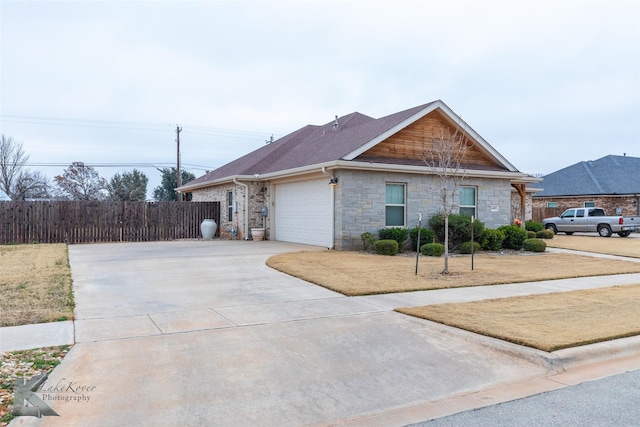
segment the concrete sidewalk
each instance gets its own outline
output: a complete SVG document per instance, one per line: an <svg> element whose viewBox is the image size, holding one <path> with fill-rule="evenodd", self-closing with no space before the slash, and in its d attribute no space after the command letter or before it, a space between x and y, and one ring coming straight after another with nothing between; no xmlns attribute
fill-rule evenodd
<svg viewBox="0 0 640 427"><path fill-rule="evenodd" d="M48 395L50 405L61 417L19 417L11 425L262 425L266 426L333 425L400 425L469 408L470 402L462 396L481 396L482 390L492 390L486 404L564 385L555 379L565 370L592 360L605 360L640 351L640 343L633 338L613 341L602 347L585 346L576 354L549 354L398 314L390 310L398 307L562 291L640 282L640 274L473 288L467 288L350 298L269 269L263 262L272 254L297 250L320 250L324 249L276 242L182 242L76 245L69 248L76 298L75 345L44 386L71 383L89 388L92 392ZM3 347L10 347L9 335L0 331ZM638 359L632 359L631 366L640 367Z"/></svg>

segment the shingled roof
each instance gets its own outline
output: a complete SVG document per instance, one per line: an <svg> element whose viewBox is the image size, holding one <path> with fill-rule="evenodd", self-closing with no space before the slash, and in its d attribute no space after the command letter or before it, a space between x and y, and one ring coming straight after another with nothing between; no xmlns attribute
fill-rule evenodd
<svg viewBox="0 0 640 427"><path fill-rule="evenodd" d="M609 155L597 160L580 162L545 176L537 186L544 189L538 193L534 197L586 196L599 195L615 195L640 194L640 158L634 157Z"/></svg>
<svg viewBox="0 0 640 427"><path fill-rule="evenodd" d="M352 161L365 148L387 137L433 109L439 109L453 120L460 120L442 101L438 100L377 119L357 112L338 118L322 125L308 125L200 177L181 187L181 192L204 186L211 182L219 182L236 177L245 177L270 174L339 161ZM482 145L483 149L501 165L503 171L518 172L512 165L467 125L462 121L463 127Z"/></svg>

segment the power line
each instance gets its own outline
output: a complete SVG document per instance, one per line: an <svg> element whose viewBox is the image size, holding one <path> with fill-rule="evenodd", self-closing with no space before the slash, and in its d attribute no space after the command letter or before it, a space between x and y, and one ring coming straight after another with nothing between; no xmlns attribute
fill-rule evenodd
<svg viewBox="0 0 640 427"><path fill-rule="evenodd" d="M12 115L0 115L0 121L19 123L36 124L60 126L70 126L137 130L160 131L168 131L173 128L173 124L145 122L112 121L65 118L59 118L36 116ZM245 130L228 129L185 124L181 126L186 127L185 132L205 135L226 134L227 137L236 138L245 138L245 139L262 137L271 132L261 132Z"/></svg>
<svg viewBox="0 0 640 427"><path fill-rule="evenodd" d="M175 167L175 162L166 162L144 163L101 163L83 162L84 165L92 167L108 168L115 167L143 167L154 168L158 166L171 167ZM22 166L33 167L67 167L71 165L71 163L39 163L41 162L33 163L27 162ZM209 171L215 169L214 167L184 163L181 164L192 169Z"/></svg>

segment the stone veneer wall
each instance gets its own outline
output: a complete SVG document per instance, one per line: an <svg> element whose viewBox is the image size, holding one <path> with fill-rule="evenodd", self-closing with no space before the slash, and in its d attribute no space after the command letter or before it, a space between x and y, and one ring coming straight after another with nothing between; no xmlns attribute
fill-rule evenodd
<svg viewBox="0 0 640 427"><path fill-rule="evenodd" d="M442 210L438 196L435 177L427 175L396 173L382 173L345 170L341 170L334 173L339 179L339 184L335 188L335 212L336 249L359 249L362 245L360 235L367 231L377 235L379 229L385 227L385 187L387 183L398 183L406 185L406 221L409 228L417 227L418 221L418 213L422 212L422 225L426 227L427 222L430 217ZM489 228L494 228L511 223L511 186L508 180L481 178L467 178L462 182L462 186L477 186L477 217Z"/></svg>
<svg viewBox="0 0 640 427"><path fill-rule="evenodd" d="M511 196L511 222L522 217L520 211L521 210L520 197L519 193L512 187ZM526 193L525 204L525 221L533 219L533 204L532 197L531 193Z"/></svg>
<svg viewBox="0 0 640 427"><path fill-rule="evenodd" d="M221 238L232 239L244 239L245 198L246 196L246 191L244 186L231 183L196 190L192 192L192 201L219 201L221 204L221 224L219 224ZM269 187L268 183L262 182L239 181L248 185L249 201L248 207L249 215L249 229L263 226L262 207L267 206L269 195ZM227 193L232 190L234 194L234 199L237 203L237 210L232 219L228 219L228 202ZM269 222L267 221L267 230L264 237L268 240L269 232ZM247 238L251 238L250 234Z"/></svg>

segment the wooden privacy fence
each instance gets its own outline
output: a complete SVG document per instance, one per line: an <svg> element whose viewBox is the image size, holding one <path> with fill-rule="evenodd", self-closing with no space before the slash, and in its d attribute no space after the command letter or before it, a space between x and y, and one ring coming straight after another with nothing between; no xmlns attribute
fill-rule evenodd
<svg viewBox="0 0 640 427"><path fill-rule="evenodd" d="M545 218L557 216L563 212L558 208L538 207L534 207L532 211L532 220L540 222Z"/></svg>
<svg viewBox="0 0 640 427"><path fill-rule="evenodd" d="M220 225L220 202L155 202L59 201L1 201L0 206L0 244L20 243L75 243L137 241L159 241L179 239L194 239L200 237L200 224L203 219L213 219ZM215 235L219 236L219 228Z"/></svg>

